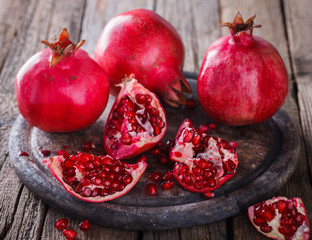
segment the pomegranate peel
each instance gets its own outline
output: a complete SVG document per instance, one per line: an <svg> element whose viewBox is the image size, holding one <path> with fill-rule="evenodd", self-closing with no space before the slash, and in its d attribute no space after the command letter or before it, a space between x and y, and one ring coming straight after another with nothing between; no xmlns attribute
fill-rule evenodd
<svg viewBox="0 0 312 240"><path fill-rule="evenodd" d="M174 177L179 183L183 187L189 191L203 193L213 191L235 175L238 164L236 149L232 147L223 139L210 136L199 129L194 127L192 121L187 118L181 125L177 133L174 146L170 151L170 159L178 163L176 163L172 172Z"/></svg>
<svg viewBox="0 0 312 240"><path fill-rule="evenodd" d="M108 155L109 155L116 159L127 159L138 155L150 149L160 141L166 132L167 126L165 112L156 95L145 88L131 75L128 79L127 77L120 85L121 89L110 112L106 125L104 135L104 147Z"/></svg>
<svg viewBox="0 0 312 240"><path fill-rule="evenodd" d="M143 161L138 162L135 164L129 164L123 163L108 156L100 156L98 157L91 154L83 153L78 153L78 155L72 155L66 158L62 156L56 156L44 159L43 161L47 166L52 174L63 186L68 193L84 201L93 202L102 202L111 200L119 197L125 194L132 189L146 169L147 163Z"/></svg>
<svg viewBox="0 0 312 240"><path fill-rule="evenodd" d="M272 239L281 240L308 240L310 235L310 226L306 211L302 199L298 198L287 199L286 197L275 197L259 203L258 203L248 208L248 215L250 220L253 225L259 232Z"/></svg>

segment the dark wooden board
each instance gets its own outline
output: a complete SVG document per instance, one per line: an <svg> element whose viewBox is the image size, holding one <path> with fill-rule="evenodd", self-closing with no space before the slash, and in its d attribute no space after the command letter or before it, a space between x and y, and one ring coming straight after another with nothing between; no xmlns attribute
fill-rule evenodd
<svg viewBox="0 0 312 240"><path fill-rule="evenodd" d="M155 158L149 155L148 168L134 188L127 194L110 202L98 203L90 203L82 201L67 193L42 162L42 149L51 150L53 155L64 146L69 146L69 151L72 155L82 150L81 144L91 140L97 146L90 152L97 155L104 154L103 143L103 136L105 121L114 99L110 97L106 110L97 122L85 130L67 134L53 134L44 132L31 126L19 115L11 131L9 142L10 160L17 174L23 183L35 194L52 206L74 216L90 220L100 225L119 228L137 230L156 230L180 228L203 224L219 220L237 214L249 206L274 194L288 179L292 174L297 162L300 145L299 136L291 120L283 110L279 110L273 118L262 123L241 127L233 127L218 124L217 130L210 131L211 135L221 137L229 141L236 141L239 145L238 152L239 164L236 175L229 181L215 191L216 197L207 201L199 194L192 193L183 189L177 184L168 191L161 191L157 197L147 196L144 185L149 181L147 177L149 172L156 171L164 172L173 167L160 165ZM193 109L171 108L164 104L167 117L168 129L164 140L173 139L180 125L184 119L189 118L197 125L212 122L202 110L199 104ZM193 89L193 95L188 96L196 99L196 74L185 73ZM22 151L28 152L30 157L18 156Z"/></svg>

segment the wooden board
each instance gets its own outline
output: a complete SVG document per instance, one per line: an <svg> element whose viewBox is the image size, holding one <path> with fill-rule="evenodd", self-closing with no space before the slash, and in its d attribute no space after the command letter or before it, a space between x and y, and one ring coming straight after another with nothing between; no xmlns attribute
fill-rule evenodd
<svg viewBox="0 0 312 240"><path fill-rule="evenodd" d="M187 227L215 221L234 215L245 209L250 205L269 197L286 182L291 175L297 163L299 150L299 138L291 120L285 112L281 110L271 119L263 123L241 127L234 127L219 125L216 130L210 131L211 135L221 137L229 141L235 141L239 143L238 155L240 161L236 176L215 191L216 197L207 201L200 195L184 190L176 183L174 188L167 191L161 191L157 197L147 196L144 185L149 181L147 177L149 172L156 171L164 172L172 167L164 166L160 164L150 155L147 170L136 185L128 194L109 202L95 204L81 201L66 192L61 185L50 173L46 166L42 162L42 149L51 150L53 155L65 145L70 147L69 153L74 154L81 150L81 144L91 140L97 147L90 153L97 154L103 154L103 134L106 118L114 99L110 97L108 106L99 120L89 128L75 133L65 134L53 134L44 132L31 126L20 115L16 120L10 135L9 147L11 162L17 174L21 180L29 189L46 202L54 207L74 216L90 220L100 225L112 227L136 230L157 230ZM168 129L164 140L173 139L179 126L185 118L190 118L197 125L212 122L198 105L193 109L172 108L164 105L167 117ZM185 73L193 89L194 94L189 97L196 98L196 80L196 74L190 73ZM22 151L29 152L30 157L18 156Z"/></svg>

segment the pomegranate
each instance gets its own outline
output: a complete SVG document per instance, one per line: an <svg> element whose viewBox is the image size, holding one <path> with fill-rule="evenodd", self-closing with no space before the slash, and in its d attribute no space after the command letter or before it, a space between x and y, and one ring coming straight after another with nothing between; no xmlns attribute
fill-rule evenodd
<svg viewBox="0 0 312 240"><path fill-rule="evenodd" d="M173 171L173 175L180 185L190 191L203 193L212 191L217 188L236 174L236 170L238 163L236 149L231 147L225 140L211 136L201 132L198 128L194 127L192 121L187 118L180 127L177 133L174 145L170 152L170 159L176 162Z"/></svg>
<svg viewBox="0 0 312 240"><path fill-rule="evenodd" d="M123 83L119 85L121 89L117 97L107 120L104 136L104 147L108 155L109 155L116 159L123 159L133 157L152 148L165 134L167 127L165 112L155 94L144 88L132 75L128 78L124 79Z"/></svg>
<svg viewBox="0 0 312 240"><path fill-rule="evenodd" d="M274 115L284 102L288 93L288 77L286 68L283 61L278 52L269 42L257 36L252 36L253 28L260 27L260 25L254 25L255 16L251 17L245 22L238 11L233 23L224 23L221 25L229 27L231 34L221 38L211 44L206 51L199 75L197 88L199 101L204 110L211 118L220 123L237 126L258 123L270 118Z"/></svg>
<svg viewBox="0 0 312 240"><path fill-rule="evenodd" d="M82 200L90 202L102 202L111 200L119 197L127 193L136 183L147 167L147 162L141 161L135 164L129 164L123 163L108 156L96 156L86 153L78 153L78 155L72 155L68 157L56 156L42 160L50 170L52 174L64 187L70 194Z"/></svg>
<svg viewBox="0 0 312 240"><path fill-rule="evenodd" d="M120 14L109 21L105 27L97 43L94 55L96 60L103 68L109 76L111 92L116 95L119 89L115 87L121 80L124 76L134 73L141 84L151 91L156 92L162 95L167 103L173 106L178 106L178 104L185 104L185 100L183 92L191 92L191 88L181 72L184 64L184 47L179 35L171 24L154 12L146 9L137 9Z"/></svg>
<svg viewBox="0 0 312 240"><path fill-rule="evenodd" d="M308 219L304 205L300 198L287 199L286 197L277 197L256 204L248 208L248 215L250 220L256 229L263 234L268 237L273 239L284 240L305 240L309 239L310 231L310 227Z"/></svg>
<svg viewBox="0 0 312 240"><path fill-rule="evenodd" d="M107 103L109 91L109 83L107 75L104 71L84 50L80 49L84 41L75 44L70 41L67 30L64 28L59 36L59 40L53 43L41 41L49 47L37 53L28 60L18 72L15 81L15 90L17 102L20 112L27 121L34 126L42 130L49 132L67 132L76 131L87 127L97 120L105 108Z"/></svg>

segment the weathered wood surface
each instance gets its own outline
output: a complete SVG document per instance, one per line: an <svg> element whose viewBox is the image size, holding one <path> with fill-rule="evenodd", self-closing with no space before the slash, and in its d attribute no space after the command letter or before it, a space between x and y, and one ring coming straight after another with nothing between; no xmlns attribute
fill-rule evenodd
<svg viewBox="0 0 312 240"><path fill-rule="evenodd" d="M50 207L37 198L24 187L10 166L8 148L8 138L10 130L18 113L15 101L14 90L14 76L23 63L33 54L43 48L40 39L50 39L59 32L62 27L67 27L75 41L81 38L88 40L84 48L92 54L95 42L100 33L101 29L110 18L121 12L139 7L153 9L173 24L181 35L185 45L186 53L185 70L199 70L205 49L213 41L226 32L217 26L219 22L232 20L236 10L240 10L245 19L254 13L257 15L256 22L264 26L260 29L256 29L254 33L271 41L279 50L286 64L292 85L287 103L283 107L293 119L302 138L302 145L299 163L292 178L275 195L283 195L287 197L300 196L306 204L311 223L312 209L310 202L312 195L311 183L312 157L312 115L311 111L312 101L312 35L311 10L312 4L310 0L279 0L253 1L241 0L237 1L215 0L190 1L170 0L145 1L73 0L64 1L14 0L8 1L0 0L0 41L1 45L0 58L0 154L0 239L63 239L62 234L54 228L55 220L66 216L63 213ZM245 211L235 217L214 223L191 228L166 231L125 231L92 225L92 230L86 233L79 232L78 239L264 239L250 224ZM79 219L69 217L71 226L77 228Z"/></svg>

